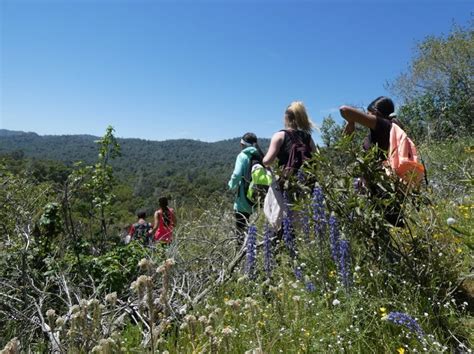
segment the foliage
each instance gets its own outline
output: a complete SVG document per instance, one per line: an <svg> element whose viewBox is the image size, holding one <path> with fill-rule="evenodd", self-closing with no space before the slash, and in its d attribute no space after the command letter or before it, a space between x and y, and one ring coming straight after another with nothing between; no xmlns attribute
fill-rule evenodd
<svg viewBox="0 0 474 354"><path fill-rule="evenodd" d="M417 140L426 139L441 139L463 135L468 136L473 134L472 114L474 110L473 95L473 84L474 32L472 22L466 28L454 25L449 35L440 37L430 36L421 42L417 44L416 52L408 71L400 76L388 87L405 102L399 112L400 118Z"/></svg>
<svg viewBox="0 0 474 354"><path fill-rule="evenodd" d="M156 209L157 199L163 195L168 196L177 204L195 205L198 199L202 202L215 197L220 197L227 189L226 182L230 175L236 157L239 152L239 139L235 138L211 143L184 139L161 141L152 141L137 139L116 139L121 147L121 156L117 156L111 162L115 175L122 185L130 186L138 205L130 211L134 213L136 209L142 208L152 211ZM71 169L76 161L83 161L87 166L96 163L97 154L95 145L96 137L85 135L42 136L33 133L13 132L0 129L0 154L7 155L15 155L19 160L23 157L57 160L63 163ZM262 138L258 140L263 149L267 148L270 140Z"/></svg>

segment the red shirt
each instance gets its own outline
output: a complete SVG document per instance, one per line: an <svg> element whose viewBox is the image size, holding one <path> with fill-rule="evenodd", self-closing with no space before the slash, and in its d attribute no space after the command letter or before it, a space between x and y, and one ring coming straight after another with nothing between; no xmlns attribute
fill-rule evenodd
<svg viewBox="0 0 474 354"><path fill-rule="evenodd" d="M174 224L174 212L173 208L169 208L165 211L168 213L168 225L165 225L163 214L164 213L163 209L158 209L158 218L159 224L154 236L154 241L158 241L166 243L170 243L172 240Z"/></svg>

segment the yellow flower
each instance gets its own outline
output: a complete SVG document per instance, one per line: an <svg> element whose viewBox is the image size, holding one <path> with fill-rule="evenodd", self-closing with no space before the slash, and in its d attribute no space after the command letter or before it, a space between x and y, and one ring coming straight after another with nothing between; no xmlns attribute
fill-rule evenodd
<svg viewBox="0 0 474 354"><path fill-rule="evenodd" d="M397 353L402 354L406 353L405 352L405 349L402 347L401 347L397 349Z"/></svg>
<svg viewBox="0 0 474 354"><path fill-rule="evenodd" d="M382 314L387 312L386 308L384 307L380 307L379 310Z"/></svg>
<svg viewBox="0 0 474 354"><path fill-rule="evenodd" d="M462 249L461 248L457 248L456 251L458 253L462 253Z"/></svg>
<svg viewBox="0 0 474 354"><path fill-rule="evenodd" d="M337 271L333 270L329 272L329 277L331 278L335 277L336 273L336 272Z"/></svg>

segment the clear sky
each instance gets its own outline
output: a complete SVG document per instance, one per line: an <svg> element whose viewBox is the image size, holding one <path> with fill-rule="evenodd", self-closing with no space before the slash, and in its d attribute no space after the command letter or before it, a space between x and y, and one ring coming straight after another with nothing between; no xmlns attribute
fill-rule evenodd
<svg viewBox="0 0 474 354"><path fill-rule="evenodd" d="M0 0L1 52L0 71L0 128L36 132L40 134L85 134L102 135L107 125L113 125L118 136L159 140L185 138L213 141L240 136L247 131L254 131L258 136L269 137L283 126L283 111L292 100L303 100L313 121L319 123L327 113L339 117L336 108L342 104L365 105L377 96L389 94L383 85L405 70L412 56L415 43L426 36L448 33L454 22L466 25L474 12L474 1L453 0L291 1L258 1L63 0L48 1Z"/></svg>

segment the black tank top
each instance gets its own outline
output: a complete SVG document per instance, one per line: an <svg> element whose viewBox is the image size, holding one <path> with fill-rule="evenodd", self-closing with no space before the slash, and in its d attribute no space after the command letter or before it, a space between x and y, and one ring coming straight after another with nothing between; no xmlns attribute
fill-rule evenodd
<svg viewBox="0 0 474 354"><path fill-rule="evenodd" d="M284 135L284 140L282 145L277 155L278 161L278 166L285 166L288 161L292 143L290 139L286 130L280 130L286 133ZM299 130L290 130L300 138L305 145L310 146L311 139L311 135L305 131Z"/></svg>

